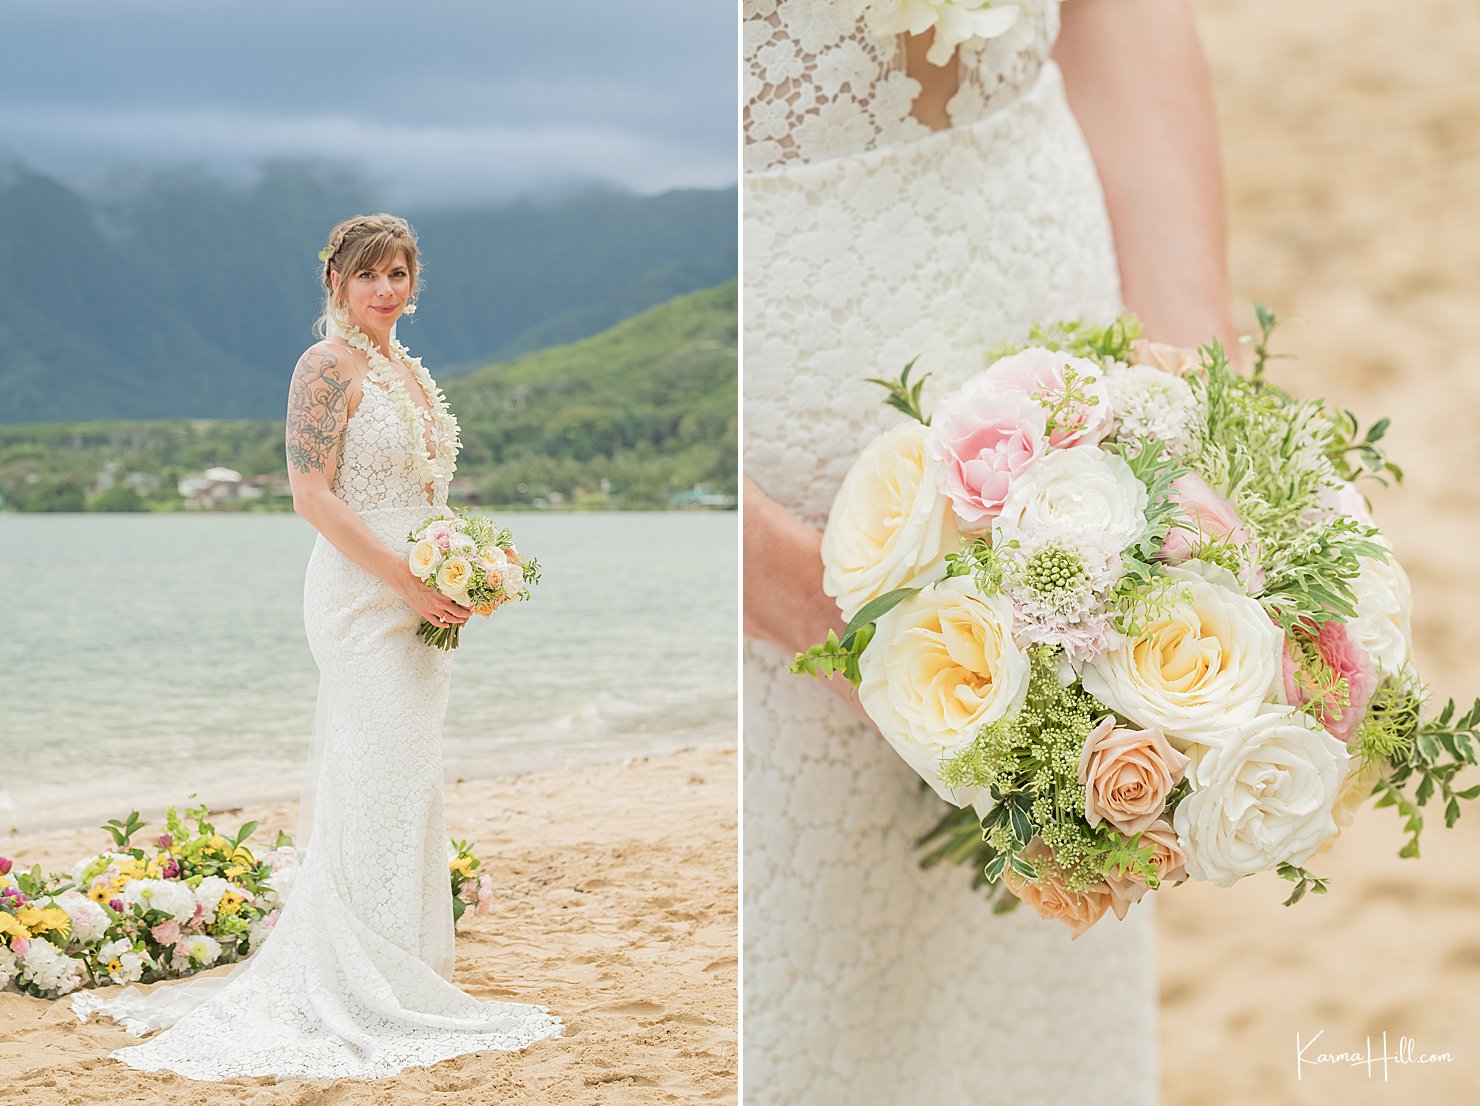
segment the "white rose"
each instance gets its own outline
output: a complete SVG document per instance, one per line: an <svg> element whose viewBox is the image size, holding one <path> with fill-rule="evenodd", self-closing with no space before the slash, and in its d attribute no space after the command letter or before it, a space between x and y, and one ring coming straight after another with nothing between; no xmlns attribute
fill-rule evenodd
<svg viewBox="0 0 1480 1106"><path fill-rule="evenodd" d="M504 592L511 597L517 596L522 591L524 583L523 571L521 567L512 563L506 563L497 570L497 579Z"/></svg>
<svg viewBox="0 0 1480 1106"><path fill-rule="evenodd" d="M1290 707L1273 706L1226 731L1222 743L1201 752L1191 775L1192 791L1179 803L1172 821L1186 855L1188 875L1227 888L1243 876L1273 869L1281 863L1301 864L1338 831L1331 811L1349 771L1347 747L1304 713Z"/></svg>
<svg viewBox="0 0 1480 1106"><path fill-rule="evenodd" d="M907 598L878 620L875 635L860 659L862 705L898 754L946 800L963 806L976 798L975 791L957 794L938 778L940 763L970 746L981 726L998 720L1022 707L1029 681L1029 660L1012 638L1012 608L1004 595L985 599L967 577L953 577Z"/></svg>
<svg viewBox="0 0 1480 1106"><path fill-rule="evenodd" d="M110 923L108 916L101 906L74 889L64 892L51 900L53 904L63 909L71 921L71 931L69 942L86 946L101 938L107 930Z"/></svg>
<svg viewBox="0 0 1480 1106"><path fill-rule="evenodd" d="M1346 627L1356 643L1369 654L1384 673L1391 676L1399 674L1411 660L1412 650L1411 610L1412 598L1409 578L1394 556L1386 563L1366 557L1360 559L1361 570L1352 587L1356 605L1356 617ZM1391 545L1384 539L1377 540L1391 551Z"/></svg>
<svg viewBox="0 0 1480 1106"><path fill-rule="evenodd" d="M1153 615L1141 636L1127 638L1084 665L1080 675L1086 691L1143 727L1159 727L1173 744L1185 751L1189 744L1217 745L1228 726L1251 720L1275 694L1281 672L1283 635L1257 602L1243 594L1231 572L1194 560L1166 569L1168 576L1185 585L1180 600Z"/></svg>
<svg viewBox="0 0 1480 1106"><path fill-rule="evenodd" d="M993 543L996 547L1042 529L1098 534L1119 552L1139 537L1146 527L1147 489L1122 458L1090 446L1055 450L1031 463L1013 484L993 525Z"/></svg>
<svg viewBox="0 0 1480 1106"><path fill-rule="evenodd" d="M441 562L442 558L440 551L431 539L422 539L413 546L408 555L408 563L413 574L424 581L433 574Z"/></svg>
<svg viewBox="0 0 1480 1106"><path fill-rule="evenodd" d="M482 559L485 563L496 567L508 563L509 559L501 547L493 544L488 551L482 554Z"/></svg>
<svg viewBox="0 0 1480 1106"><path fill-rule="evenodd" d="M916 421L895 428L874 439L853 464L834 499L821 545L824 591L836 599L846 620L869 601L942 568L945 553L954 549L958 538L949 502L938 490L933 461L925 450L927 429Z"/></svg>

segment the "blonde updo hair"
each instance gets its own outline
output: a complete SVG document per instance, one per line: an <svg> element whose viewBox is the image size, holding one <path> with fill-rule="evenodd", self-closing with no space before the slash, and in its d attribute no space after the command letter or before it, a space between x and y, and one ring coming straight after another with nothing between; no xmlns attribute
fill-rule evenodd
<svg viewBox="0 0 1480 1106"><path fill-rule="evenodd" d="M376 266L392 258L398 250L404 253L410 276L413 300L419 288L419 272L417 238L413 229L405 219L386 213L358 215L338 223L330 233L324 258L321 277L325 292L323 307L314 329L317 336L324 337L330 312L344 310L348 276ZM341 279L338 294L333 290L331 272L340 272Z"/></svg>

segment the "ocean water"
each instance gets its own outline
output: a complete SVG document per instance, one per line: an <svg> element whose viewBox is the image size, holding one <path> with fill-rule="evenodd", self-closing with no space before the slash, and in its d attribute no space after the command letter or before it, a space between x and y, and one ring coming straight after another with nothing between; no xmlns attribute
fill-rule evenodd
<svg viewBox="0 0 1480 1106"><path fill-rule="evenodd" d="M82 824L168 804L205 801L217 807L247 800L297 796L308 751L318 680L302 623L303 574L316 532L297 515L0 515L0 833ZM546 770L692 746L735 743L737 728L737 516L732 513L511 514L498 519L544 567L533 599L469 621L456 656L442 750L448 779Z"/></svg>

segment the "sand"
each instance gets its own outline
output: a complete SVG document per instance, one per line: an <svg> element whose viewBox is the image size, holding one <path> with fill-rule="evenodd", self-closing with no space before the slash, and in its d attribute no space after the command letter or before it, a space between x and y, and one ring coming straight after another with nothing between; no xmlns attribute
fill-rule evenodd
<svg viewBox="0 0 1480 1106"><path fill-rule="evenodd" d="M187 1106L246 1103L252 1106L351 1106L407 1103L596 1104L695 1104L736 1101L738 1043L736 758L733 749L710 748L561 772L447 784L448 835L470 840L499 887L493 910L481 918L467 913L458 928L455 982L477 997L541 1002L563 1017L567 1035L515 1053L478 1052L381 1080L195 1082L170 1073L142 1073L106 1056L109 1050L138 1040L108 1019L78 1025L67 1000L47 1001L12 993L0 994L0 1101L42 1106ZM57 867L104 846L103 834L92 828L5 837L0 852L27 866ZM257 840L296 826L295 802L249 806L215 817L218 828L260 818Z"/></svg>
<svg viewBox="0 0 1480 1106"><path fill-rule="evenodd" d="M1480 8L1466 0L1305 0L1195 0L1219 107L1231 212L1231 263L1235 295L1304 319L1280 332L1278 345L1301 360L1279 363L1272 375L1293 392L1326 396L1369 421L1390 415L1390 452L1407 470L1403 489L1368 494L1413 581L1418 666L1437 697L1472 697L1480 691L1480 587L1474 548L1480 539L1480 435L1474 430L1480 372ZM1161 949L1163 1098L1176 1105L1470 1102L1480 1081L1480 802L1449 832L1434 809L1419 860L1399 860L1400 822L1390 810L1367 810L1331 853L1307 866L1332 879L1330 895L1283 908L1287 884L1272 877L1254 877L1228 891L1187 884L1158 900ZM1406 1034L1426 1053L1452 1052L1452 1063L1379 1067L1296 1067L1295 1033L1305 1040L1324 1029L1315 1051L1381 1051L1383 1030L1393 1054Z"/></svg>

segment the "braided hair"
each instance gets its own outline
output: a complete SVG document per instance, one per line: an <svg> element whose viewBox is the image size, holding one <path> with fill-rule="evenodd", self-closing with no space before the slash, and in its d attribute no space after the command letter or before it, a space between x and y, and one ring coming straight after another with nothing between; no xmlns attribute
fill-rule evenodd
<svg viewBox="0 0 1480 1106"><path fill-rule="evenodd" d="M322 258L321 280L325 291L323 306L314 328L316 335L325 336L330 313L343 308L347 276L372 268L393 257L398 250L403 253L411 277L413 298L419 286L419 273L417 239L413 228L403 218L385 213L371 215L356 215L337 224L331 231ZM334 271L341 275L339 293L335 293L331 276Z"/></svg>

